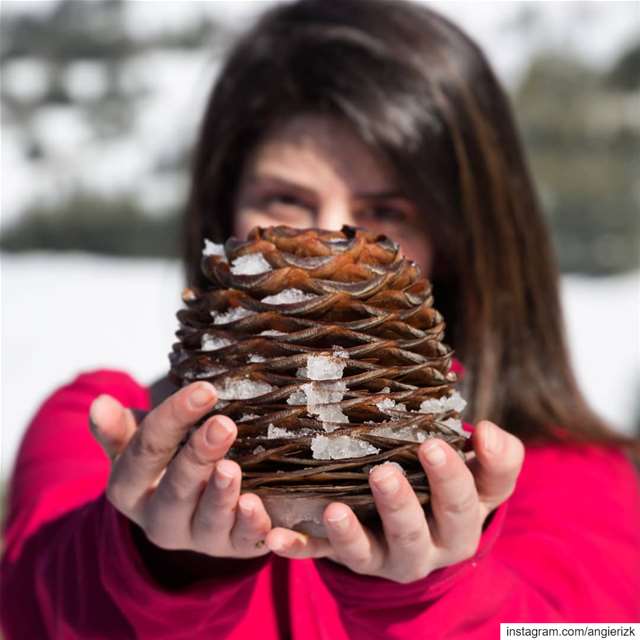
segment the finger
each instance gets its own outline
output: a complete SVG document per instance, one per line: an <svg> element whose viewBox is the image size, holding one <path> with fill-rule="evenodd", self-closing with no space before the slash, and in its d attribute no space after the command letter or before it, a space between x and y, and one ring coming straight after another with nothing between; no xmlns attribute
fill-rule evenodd
<svg viewBox="0 0 640 640"><path fill-rule="evenodd" d="M238 501L237 518L230 535L231 546L238 554L244 557L248 554L261 555L269 550L266 547L266 538L271 528L271 521L260 498L254 494L247 493L241 495Z"/></svg>
<svg viewBox="0 0 640 640"><path fill-rule="evenodd" d="M131 410L125 408L115 398L103 393L92 402L89 413L89 420L90 430L109 458L113 461L127 445L137 429L137 425Z"/></svg>
<svg viewBox="0 0 640 640"><path fill-rule="evenodd" d="M338 561L358 573L374 575L382 568L384 561L384 550L380 544L369 531L364 528L350 508L342 503L335 502L328 505L323 514L323 519L332 549L330 558Z"/></svg>
<svg viewBox="0 0 640 640"><path fill-rule="evenodd" d="M458 454L444 441L434 438L419 446L418 455L428 477L431 493L431 503L433 518L432 537L437 547L448 550L448 562L460 560L471 556L476 550L484 517L472 474Z"/></svg>
<svg viewBox="0 0 640 640"><path fill-rule="evenodd" d="M502 429L490 421L482 420L476 427L472 436L472 440L477 457L470 464L470 468L474 476L480 500L485 506L488 513L504 501L512 494L524 460L524 446L518 438Z"/></svg>
<svg viewBox="0 0 640 640"><path fill-rule="evenodd" d="M433 544L424 511L413 489L397 463L388 462L377 466L371 471L369 478L375 503L381 518L390 558L389 563L400 576L415 575L415 579L422 576L427 565Z"/></svg>
<svg viewBox="0 0 640 640"><path fill-rule="evenodd" d="M223 457L233 442L237 434L236 426L230 418L218 415L211 418L201 427L194 431L188 441L170 463L155 491L148 496L142 505L149 535L154 528L163 529L164 548L178 548L176 544L191 540L191 522L198 503L212 473L216 461ZM171 523L171 527L166 526L167 521Z"/></svg>
<svg viewBox="0 0 640 640"><path fill-rule="evenodd" d="M235 523L237 507L241 483L241 469L236 462L223 458L216 463L215 470L211 475L194 513L191 526L192 536L197 547L208 553L214 550L227 549L230 545L230 533Z"/></svg>
<svg viewBox="0 0 640 640"><path fill-rule="evenodd" d="M216 391L210 383L198 382L181 389L150 412L132 437L130 443L115 463L108 491L118 495L111 495L123 508L132 513L138 511L139 503L167 466L184 436L192 425L212 408L216 400Z"/></svg>
<svg viewBox="0 0 640 640"><path fill-rule="evenodd" d="M330 557L332 552L332 547L329 540L308 535L304 533L281 527L276 527L269 532L266 538L267 547L276 554L285 557L298 559L309 558L317 558Z"/></svg>

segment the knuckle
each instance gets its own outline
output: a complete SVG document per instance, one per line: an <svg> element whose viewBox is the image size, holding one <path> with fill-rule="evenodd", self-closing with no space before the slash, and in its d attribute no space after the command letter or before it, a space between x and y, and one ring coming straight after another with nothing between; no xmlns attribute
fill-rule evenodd
<svg viewBox="0 0 640 640"><path fill-rule="evenodd" d="M206 512L199 508L193 518L192 525L192 530L196 538L201 536L201 534L215 530L215 520L208 511Z"/></svg>
<svg viewBox="0 0 640 640"><path fill-rule="evenodd" d="M165 496L171 501L180 502L190 500L199 490L201 485L186 475L181 473L166 474L161 484L163 484L162 490Z"/></svg>
<svg viewBox="0 0 640 640"><path fill-rule="evenodd" d="M181 451L180 455L191 465L197 467L210 467L213 461L202 454L196 443L196 433L195 431Z"/></svg>
<svg viewBox="0 0 640 640"><path fill-rule="evenodd" d="M475 510L477 508L478 502L476 495L472 494L466 494L448 502L444 506L444 510L451 515L457 516L468 513Z"/></svg>
<svg viewBox="0 0 640 640"><path fill-rule="evenodd" d="M234 497L226 490L217 490L208 497L206 506L207 510L214 514L218 516L224 512L229 511L235 511L236 507L234 504Z"/></svg>
<svg viewBox="0 0 640 640"><path fill-rule="evenodd" d="M237 497L231 491L215 489L214 492L207 488L200 501L200 505L198 509L198 513L202 512L201 516L204 518L210 518L213 520L229 513L237 510Z"/></svg>
<svg viewBox="0 0 640 640"><path fill-rule="evenodd" d="M422 540L423 536L421 529L410 529L408 530L403 530L390 532L387 537L390 544L391 545L402 548L411 547Z"/></svg>
<svg viewBox="0 0 640 640"><path fill-rule="evenodd" d="M208 504L206 506L201 504L194 515L192 527L194 531L202 532L206 532L207 535L211 535L214 532L218 532L221 528L221 508Z"/></svg>
<svg viewBox="0 0 640 640"><path fill-rule="evenodd" d="M408 504L407 497L404 493L397 499L388 501L384 506L384 510L389 513L397 513L402 511L406 509Z"/></svg>
<svg viewBox="0 0 640 640"><path fill-rule="evenodd" d="M166 457L173 454L175 447L169 445L165 443L158 442L143 429L135 435L139 436L133 438L130 445L131 454L136 458L151 458L156 459Z"/></svg>

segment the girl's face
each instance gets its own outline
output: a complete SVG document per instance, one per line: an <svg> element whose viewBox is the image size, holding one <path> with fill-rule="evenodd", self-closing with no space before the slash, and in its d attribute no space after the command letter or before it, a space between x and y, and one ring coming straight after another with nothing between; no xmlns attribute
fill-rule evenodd
<svg viewBox="0 0 640 640"><path fill-rule="evenodd" d="M302 115L293 118L269 132L248 159L236 194L234 215L236 236L243 237L255 226L287 225L294 227L316 227L338 231L344 223L387 235L400 244L403 254L417 262L428 277L432 264L432 246L420 222L417 206L400 192L390 166L361 141L347 125L331 118L312 115Z"/></svg>

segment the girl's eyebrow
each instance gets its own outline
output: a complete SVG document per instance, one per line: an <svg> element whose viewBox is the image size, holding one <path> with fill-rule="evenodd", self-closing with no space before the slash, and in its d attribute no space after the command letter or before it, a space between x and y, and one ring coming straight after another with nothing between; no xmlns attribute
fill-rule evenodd
<svg viewBox="0 0 640 640"><path fill-rule="evenodd" d="M268 184L272 183L277 186L295 189L310 196L315 196L314 190L278 176L265 174L254 174L249 181L253 185L257 185L263 182ZM407 198L406 194L396 189L391 189L378 192L362 192L354 195L355 198L364 200L377 199Z"/></svg>
<svg viewBox="0 0 640 640"><path fill-rule="evenodd" d="M316 192L312 189L275 175L263 174L255 174L250 177L249 184L254 187L259 186L286 188L294 189L309 196L314 196Z"/></svg>
<svg viewBox="0 0 640 640"><path fill-rule="evenodd" d="M408 198L403 192L399 191L382 191L380 192L372 192L355 194L355 197L359 199L380 199L403 198Z"/></svg>

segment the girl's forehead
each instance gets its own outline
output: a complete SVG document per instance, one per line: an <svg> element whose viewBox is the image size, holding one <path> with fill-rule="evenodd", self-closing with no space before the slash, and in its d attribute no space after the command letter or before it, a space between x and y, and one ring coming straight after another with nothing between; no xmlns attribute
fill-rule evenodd
<svg viewBox="0 0 640 640"><path fill-rule="evenodd" d="M252 181L265 176L275 176L317 182L321 180L338 180L354 192L384 191L395 187L394 174L389 164L374 150L363 142L349 126L337 119L326 116L303 115L292 118L271 129L252 153L246 168Z"/></svg>

